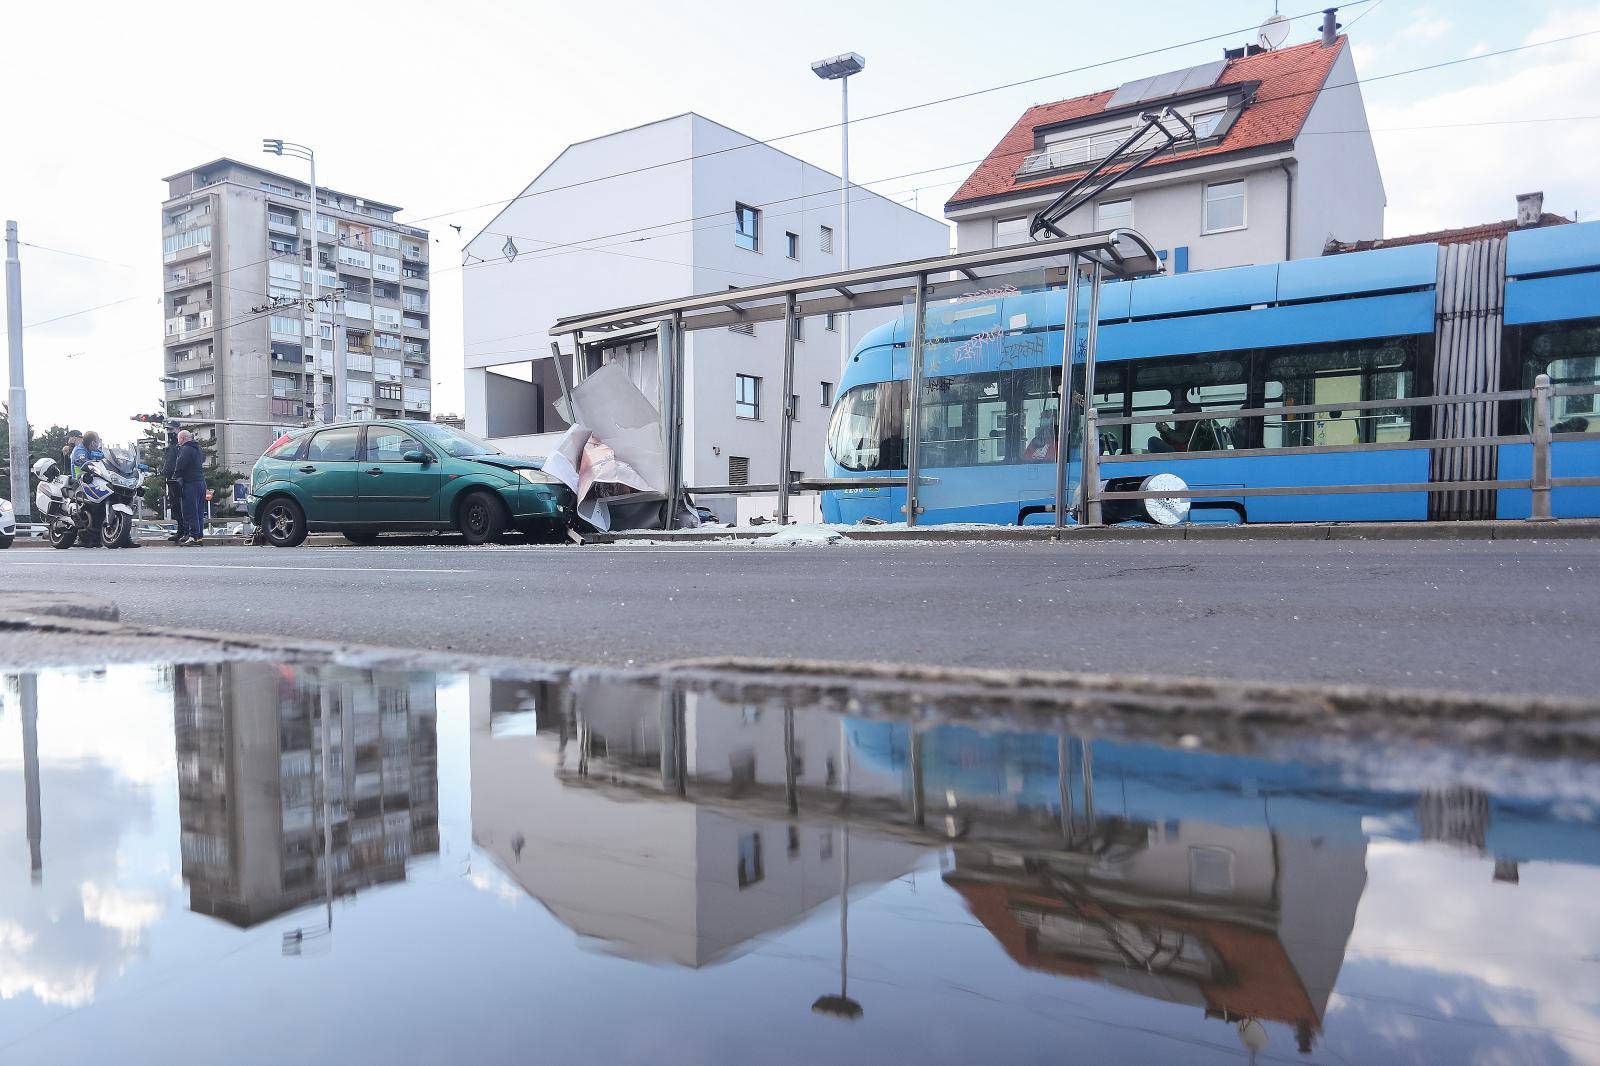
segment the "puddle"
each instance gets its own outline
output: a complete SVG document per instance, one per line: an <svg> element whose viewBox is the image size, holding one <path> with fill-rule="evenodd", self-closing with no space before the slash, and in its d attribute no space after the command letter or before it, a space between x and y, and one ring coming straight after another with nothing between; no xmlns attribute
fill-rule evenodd
<svg viewBox="0 0 1600 1066"><path fill-rule="evenodd" d="M908 717L868 694L807 703L779 690L613 678L523 679L258 662L8 674L0 688L0 1060L15 1063L326 1062L1239 1062L1331 1062L1596 1061L1600 1046L1600 780L1584 759L1395 740L1381 747L1345 739L1164 739L970 709Z"/></svg>

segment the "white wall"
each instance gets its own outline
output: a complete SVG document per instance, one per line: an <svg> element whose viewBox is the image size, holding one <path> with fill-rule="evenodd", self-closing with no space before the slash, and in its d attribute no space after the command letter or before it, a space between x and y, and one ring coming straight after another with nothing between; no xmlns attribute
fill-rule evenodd
<svg viewBox="0 0 1600 1066"><path fill-rule="evenodd" d="M1187 247L1189 270L1196 270L1274 262L1284 259L1287 206L1284 174L1274 157L1210 166L1198 171L1150 179L1133 179L1112 189L1102 200L1133 199L1133 227L1146 237L1158 251ZM980 213L958 212L957 239L960 251L979 250L992 247L995 219L1030 216L1051 200L1052 196L1034 196L982 208ZM1246 228L1224 232L1204 234L1204 190L1208 184L1242 178L1246 183ZM1094 204L1088 204L1069 215L1063 228L1072 233L1094 232Z"/></svg>
<svg viewBox="0 0 1600 1066"><path fill-rule="evenodd" d="M769 147L735 148L755 143L743 135L697 115L694 127L695 153L719 152L700 159L694 175L694 216L714 216L695 233L695 285L701 292L840 271L838 176ZM722 330L701 331L690 335L686 419L691 431L686 442L685 473L688 483L726 484L729 456L749 457L751 482L776 482L782 391L783 323L757 323L753 337ZM855 313L831 333L822 318L806 319L796 353L794 392L798 397L790 468L813 476L821 473L829 411L820 404L821 382L837 385L843 361L843 328L856 340L897 313L888 309ZM853 268L946 254L950 241L947 224L859 188L850 197L849 266ZM734 244L731 212L737 202L762 209L760 250L752 252ZM760 419L748 420L734 416L735 376L742 372L762 378ZM787 258L785 234L799 236L800 259ZM834 251L822 253L820 228L834 229ZM734 516L732 500L705 501L731 520Z"/></svg>
<svg viewBox="0 0 1600 1066"><path fill-rule="evenodd" d="M1329 73L1328 88L1318 95L1295 146L1297 165L1294 213L1293 258L1319 256L1329 238L1347 241L1382 237L1386 196L1371 133L1352 134L1344 131L1366 131L1368 122L1349 46L1345 47Z"/></svg>
<svg viewBox="0 0 1600 1066"><path fill-rule="evenodd" d="M685 115L571 146L529 186L530 195L511 205L466 247L470 256L499 261L507 233L523 251L514 262L467 266L463 271L468 430L486 432L485 390L494 385L483 369L548 356L548 327L560 316L840 270L838 177L697 115ZM725 483L729 455L749 457L751 482L776 481L783 349L781 323L758 324L754 338L717 329L689 334L685 380L685 475L688 483ZM857 267L945 254L950 242L947 224L858 188L851 203L850 266ZM799 397L791 468L812 475L821 474L828 410L821 405L821 382L839 383L842 338L819 318L806 321L797 349L794 392ZM533 237L565 242L638 227L655 228L588 243L620 245L614 249L539 257ZM754 252L735 246L732 210L740 202L762 210L762 247ZM738 420L734 408L735 374L762 377L760 419ZM692 155L699 159L559 191L544 190ZM850 328L856 340L894 311L859 312ZM544 447L555 437L517 437L518 450ZM834 252L821 253L820 226L835 230ZM787 257L785 233L800 236L800 258ZM733 499L707 501L733 519Z"/></svg>
<svg viewBox="0 0 1600 1066"><path fill-rule="evenodd" d="M467 246L462 277L468 431L486 433L482 368L527 362L550 355L548 328L558 317L692 293L692 240L689 233L691 164L684 161L692 152L690 116L679 117L569 146ZM520 252L507 262L503 248L509 234ZM665 164L643 172L614 176L654 164ZM579 247L539 251L575 241Z"/></svg>

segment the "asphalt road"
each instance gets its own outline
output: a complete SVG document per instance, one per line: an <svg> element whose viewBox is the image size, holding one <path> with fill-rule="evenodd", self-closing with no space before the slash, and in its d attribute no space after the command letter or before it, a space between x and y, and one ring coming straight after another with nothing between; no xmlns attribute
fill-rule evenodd
<svg viewBox="0 0 1600 1066"><path fill-rule="evenodd" d="M1109 542L1060 545L858 544L781 548L750 545L468 548L459 546L257 548L148 546L135 552L20 550L0 552L0 589L85 592L115 599L128 622L534 658L567 663L643 664L691 657L741 655L1059 669L1562 694L1593 698L1600 693L1600 540L1540 542Z"/></svg>

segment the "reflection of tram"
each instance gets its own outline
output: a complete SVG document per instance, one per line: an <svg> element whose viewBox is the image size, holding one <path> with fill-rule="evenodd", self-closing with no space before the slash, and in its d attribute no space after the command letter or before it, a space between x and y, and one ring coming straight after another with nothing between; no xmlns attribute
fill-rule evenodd
<svg viewBox="0 0 1600 1066"><path fill-rule="evenodd" d="M1194 521L1406 520L1433 517L1526 518L1531 507L1529 490L1228 497L1227 488L1422 483L1529 477L1531 444L1463 447L1432 451L1406 442L1529 433L1529 402L1498 403L1499 420L1445 415L1445 408L1379 406L1385 399L1529 389L1542 372L1558 387L1600 384L1600 222L1514 232L1506 239L1504 266L1490 265L1472 280L1505 297L1493 313L1454 304L1456 288L1438 286L1444 249L1421 245L1106 284L1100 301L1095 407L1100 416L1148 420L1103 428L1100 454L1138 458L1101 467L1104 478L1177 472L1195 489L1218 489L1219 496L1196 502ZM1044 291L1042 273L928 307L920 452L926 521L1017 524L1053 501L1056 422L1063 332L1064 294ZM903 317L862 337L842 377L828 435L827 476L905 475L912 319ZM1600 439L1576 439L1600 430L1600 397L1555 396L1552 465L1556 478L1600 474ZM823 494L823 514L829 522L903 521L902 488L831 490ZM1556 517L1600 516L1600 487L1556 489L1551 502ZM1472 339L1439 323L1491 321L1502 310L1505 324L1495 337ZM1349 444L1384 445L1387 449L1329 454L1304 449ZM1370 406L1306 416L1295 408L1346 403ZM1242 409L1272 409L1265 417L1236 417ZM1209 414L1205 419L1162 422L1176 414ZM1179 450L1207 454L1176 461Z"/></svg>

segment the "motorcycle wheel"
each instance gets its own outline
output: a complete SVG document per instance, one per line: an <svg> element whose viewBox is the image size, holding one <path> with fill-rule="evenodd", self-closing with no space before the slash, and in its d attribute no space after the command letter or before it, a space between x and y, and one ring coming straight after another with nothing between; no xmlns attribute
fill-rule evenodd
<svg viewBox="0 0 1600 1066"><path fill-rule="evenodd" d="M133 520L131 516L108 509L101 530L102 545L106 548L119 548L131 546L134 540L133 529Z"/></svg>
<svg viewBox="0 0 1600 1066"><path fill-rule="evenodd" d="M56 549L67 549L73 546L77 538L77 530L74 526L52 523L49 532L49 539L52 547Z"/></svg>

